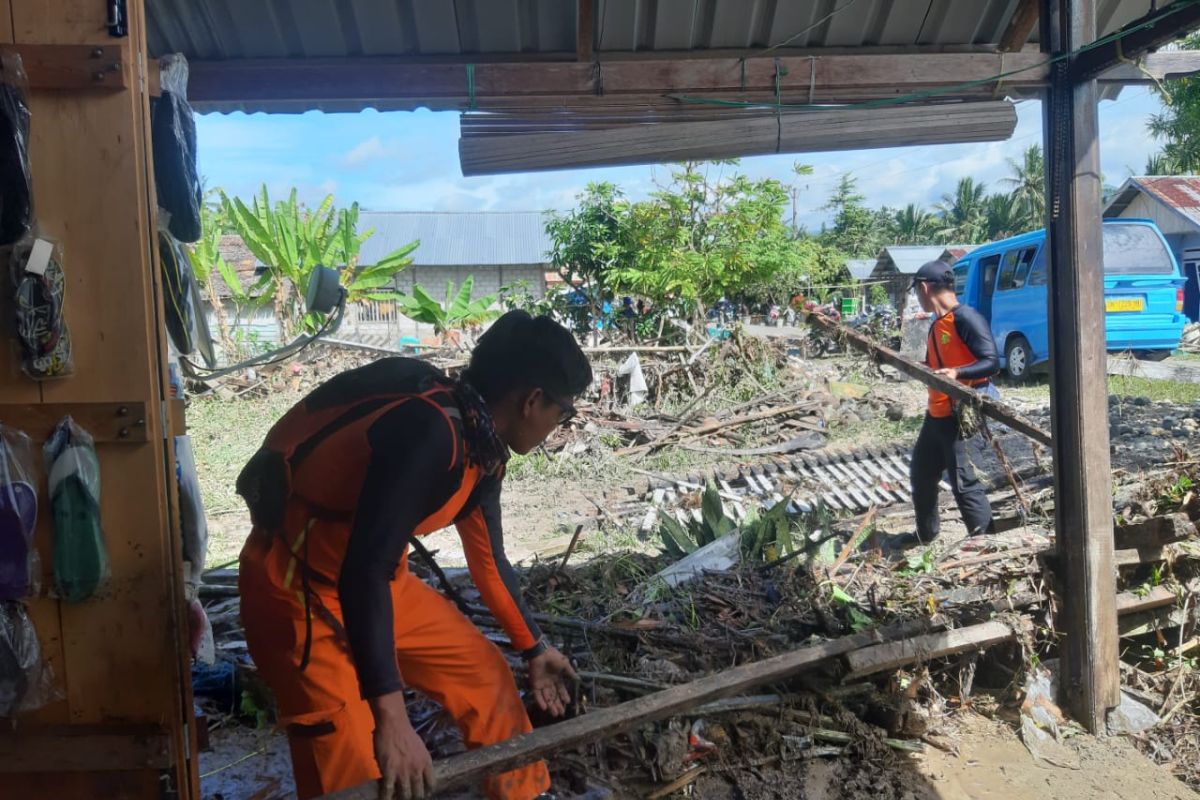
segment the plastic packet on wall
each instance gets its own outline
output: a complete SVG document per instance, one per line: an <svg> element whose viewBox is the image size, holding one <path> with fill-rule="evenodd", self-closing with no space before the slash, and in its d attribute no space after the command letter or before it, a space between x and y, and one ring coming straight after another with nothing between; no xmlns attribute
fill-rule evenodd
<svg viewBox="0 0 1200 800"><path fill-rule="evenodd" d="M54 687L52 674L48 664L43 659L36 631L23 605L18 602L0 602L0 717L9 717L20 711L31 711L59 699L61 695Z"/></svg>
<svg viewBox="0 0 1200 800"><path fill-rule="evenodd" d="M38 498L32 459L32 445L27 435L17 429L0 424L0 600L17 600L37 594L40 563L33 543L38 511Z"/></svg>
<svg viewBox="0 0 1200 800"><path fill-rule="evenodd" d="M26 95L26 78L20 57L13 52L0 53L0 188L0 247L11 245L27 235L32 224L32 185L28 153L28 140L30 115Z"/></svg>
<svg viewBox="0 0 1200 800"><path fill-rule="evenodd" d="M189 436L175 436L176 472L179 490L182 540L182 554L185 570L185 592L188 599L196 598L200 583L207 551L208 534L194 454Z"/></svg>
<svg viewBox="0 0 1200 800"><path fill-rule="evenodd" d="M9 265L13 289L15 332L19 344L22 369L30 377L37 380L65 377L73 372L71 340L65 319L65 276L62 264L63 256L61 245L53 239L40 234L31 234L13 247Z"/></svg>
<svg viewBox="0 0 1200 800"><path fill-rule="evenodd" d="M60 597L68 603L80 603L92 597L108 577L108 557L100 518L100 468L92 437L68 416L59 422L43 449L48 478L50 500L54 526L54 565L55 587Z"/></svg>
<svg viewBox="0 0 1200 800"><path fill-rule="evenodd" d="M197 143L194 116L186 97L188 67L186 59L180 54L160 58L161 97L154 101L152 112L152 138L158 205L169 214L168 228L173 236L180 241L190 243L198 241L201 235L201 219L202 189L197 166Z"/></svg>

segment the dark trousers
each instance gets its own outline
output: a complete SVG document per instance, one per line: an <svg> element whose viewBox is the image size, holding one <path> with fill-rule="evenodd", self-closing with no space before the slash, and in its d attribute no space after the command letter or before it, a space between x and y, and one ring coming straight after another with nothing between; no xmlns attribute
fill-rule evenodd
<svg viewBox="0 0 1200 800"><path fill-rule="evenodd" d="M955 417L937 418L926 415L914 449L910 472L913 501L918 535L923 542L929 542L940 533L938 505L939 483L945 472L969 535L989 532L991 527L992 513L987 495L974 470L973 463L981 461L984 445L982 434L964 440L958 438Z"/></svg>

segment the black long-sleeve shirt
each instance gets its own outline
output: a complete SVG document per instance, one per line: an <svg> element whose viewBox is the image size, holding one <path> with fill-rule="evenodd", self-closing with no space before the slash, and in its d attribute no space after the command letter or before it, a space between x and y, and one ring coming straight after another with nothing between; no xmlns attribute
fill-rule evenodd
<svg viewBox="0 0 1200 800"><path fill-rule="evenodd" d="M345 626L364 699L398 691L403 685L396 658L390 584L414 530L450 502L461 486L465 471L464 446L460 425L427 402L408 402L382 416L367 433L372 455L357 506L349 542L338 579L338 591ZM532 648L542 634L523 604L517 577L504 552L500 507L501 476L485 475L454 517L473 579L485 603L505 629L517 650Z"/></svg>

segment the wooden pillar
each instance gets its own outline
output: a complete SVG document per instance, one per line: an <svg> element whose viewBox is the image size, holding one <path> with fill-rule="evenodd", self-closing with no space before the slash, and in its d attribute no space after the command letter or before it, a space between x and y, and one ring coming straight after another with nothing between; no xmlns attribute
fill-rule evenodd
<svg viewBox="0 0 1200 800"><path fill-rule="evenodd" d="M123 440L96 437L102 484L100 513L108 550L110 578L97 596L77 604L64 603L45 590L27 604L61 699L34 713L22 715L15 733L0 741L0 797L136 800L169 796L185 800L196 798L191 706L178 533L172 446L165 428L165 341L156 242L156 207L150 140L143 3L128 2L128 36L110 37L106 22L106 4L92 0L0 0L0 45L39 46L48 58L101 48L116 53L107 67L123 77L118 87L96 88L74 84L30 90L30 156L36 222L44 233L62 242L66 280L65 317L73 340L74 375L40 384L19 374L8 339L0 343L0 419L26 431L40 448L56 416L69 411L86 427L97 424L93 410L104 404L127 404L138 409L140 435ZM43 474L40 478L41 511L36 540L44 570L42 586L52 586L53 548L50 508Z"/></svg>
<svg viewBox="0 0 1200 800"><path fill-rule="evenodd" d="M1047 203L1050 286L1048 309L1051 351L1051 405L1055 477L1057 542L1065 567L1060 630L1065 634L1061 698L1068 711L1092 732L1103 731L1106 711L1119 702L1119 672L1112 534L1111 479L1106 378L1105 319L1101 227L1101 184L1098 135L1098 91L1095 79L1072 84L1069 61L1053 64L1052 79L1043 107L1048 196ZM1042 46L1054 55L1071 51L1096 39L1095 0L1044 0Z"/></svg>

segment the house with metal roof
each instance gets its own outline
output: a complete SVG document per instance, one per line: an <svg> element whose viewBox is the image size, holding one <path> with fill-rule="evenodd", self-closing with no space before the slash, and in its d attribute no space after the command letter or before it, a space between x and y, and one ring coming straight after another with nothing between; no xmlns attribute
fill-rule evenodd
<svg viewBox="0 0 1200 800"><path fill-rule="evenodd" d="M1142 176L1129 178L1110 199L1102 215L1107 218L1133 218L1150 219L1159 227L1180 264L1187 279L1184 302L1185 312L1194 321L1200 321L1200 176Z"/></svg>
<svg viewBox="0 0 1200 800"><path fill-rule="evenodd" d="M951 265L977 245L894 245L883 248L874 263L869 279L887 281L887 289L896 308L902 310L912 277L923 264L936 260L941 260Z"/></svg>
<svg viewBox="0 0 1200 800"><path fill-rule="evenodd" d="M362 212L359 219L359 231L374 230L361 247L359 264L376 264L382 257L414 241L421 242L412 255L412 264L396 276L395 288L408 294L418 284L438 299L444 295L448 281L457 287L468 277L474 277L474 296L495 295L504 287L522 283L536 297L544 296L548 281L556 276L548 259L552 244L545 230L544 212ZM359 303L349 310L341 332L363 340L394 342L400 333L424 334L399 314L394 303L372 301ZM260 340L278 341L279 331L270 306L238 315L229 292L219 284L218 292L230 319L237 318L239 327ZM245 289L252 286L263 267L237 235L225 235L219 245L223 259L234 268Z"/></svg>

